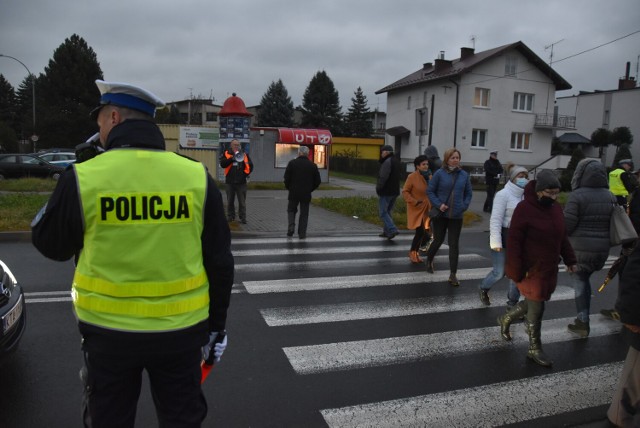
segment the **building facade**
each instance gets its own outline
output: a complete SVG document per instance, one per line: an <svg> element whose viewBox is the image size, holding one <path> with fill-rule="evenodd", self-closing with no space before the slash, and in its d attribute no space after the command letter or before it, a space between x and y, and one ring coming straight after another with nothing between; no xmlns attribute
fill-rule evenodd
<svg viewBox="0 0 640 428"><path fill-rule="evenodd" d="M448 148L455 147L461 152L463 164L480 169L492 150L499 150L499 159L504 163L509 161L529 167L534 167L551 157L551 147L554 131L560 129L573 129L575 118L560 116L554 106L555 91L569 89L571 85L521 42L507 45L477 53L472 48L462 48L460 58L446 61L443 51L433 63L425 63L421 69L379 90L376 94L387 93L386 143L394 146L401 159L407 161L422 153L427 146L435 145L441 155Z"/></svg>

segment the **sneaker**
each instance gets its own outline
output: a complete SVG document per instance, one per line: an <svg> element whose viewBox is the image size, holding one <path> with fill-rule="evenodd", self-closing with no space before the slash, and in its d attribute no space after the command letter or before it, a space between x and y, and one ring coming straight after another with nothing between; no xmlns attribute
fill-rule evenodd
<svg viewBox="0 0 640 428"><path fill-rule="evenodd" d="M614 309L604 309L600 311L600 314L612 320L616 321L620 321L620 316L618 312Z"/></svg>
<svg viewBox="0 0 640 428"><path fill-rule="evenodd" d="M398 232L394 232L390 233L387 237L388 240L392 240L394 237L398 235Z"/></svg>
<svg viewBox="0 0 640 428"><path fill-rule="evenodd" d="M378 235L378 236L382 238L386 238L389 236L384 232L383 232Z"/></svg>
<svg viewBox="0 0 640 428"><path fill-rule="evenodd" d="M488 290L480 289L479 293L481 302L486 306L490 306L491 305L489 296L488 294Z"/></svg>
<svg viewBox="0 0 640 428"><path fill-rule="evenodd" d="M588 336L590 332L589 322L584 322L576 318L573 324L569 324L568 326L568 330L584 338Z"/></svg>

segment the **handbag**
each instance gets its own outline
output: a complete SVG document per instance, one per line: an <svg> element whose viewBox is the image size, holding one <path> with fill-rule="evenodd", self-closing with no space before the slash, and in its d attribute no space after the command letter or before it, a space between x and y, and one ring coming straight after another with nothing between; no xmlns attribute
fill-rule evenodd
<svg viewBox="0 0 640 428"><path fill-rule="evenodd" d="M638 236L628 215L623 207L615 203L610 221L610 245L614 246L627 244L636 240Z"/></svg>

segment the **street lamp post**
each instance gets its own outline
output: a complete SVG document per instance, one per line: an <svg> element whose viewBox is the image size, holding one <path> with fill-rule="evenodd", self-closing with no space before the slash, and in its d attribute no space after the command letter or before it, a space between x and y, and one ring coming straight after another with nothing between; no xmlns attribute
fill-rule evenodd
<svg viewBox="0 0 640 428"><path fill-rule="evenodd" d="M31 139L34 145L34 153L36 150L36 142L38 138L35 132L36 130L36 111L35 98L36 100L35 93L35 77L30 71L25 64L16 58L8 55L0 54L0 57L4 57L12 59L16 61L22 65L28 73L31 78L32 84L32 106L33 110L32 113L33 123L33 127Z"/></svg>

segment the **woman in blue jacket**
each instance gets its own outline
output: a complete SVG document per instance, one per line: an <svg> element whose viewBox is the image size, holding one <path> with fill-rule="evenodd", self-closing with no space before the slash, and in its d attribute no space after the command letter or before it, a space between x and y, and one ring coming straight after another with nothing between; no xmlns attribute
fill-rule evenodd
<svg viewBox="0 0 640 428"><path fill-rule="evenodd" d="M459 286L459 282L456 276L457 270L459 250L459 239L462 227L464 211L468 209L472 196L472 190L468 173L460 168L461 153L454 147L445 151L442 167L435 172L426 191L433 207L439 208L440 213L436 216L431 217L431 225L434 237L432 242L427 251L427 272L434 273L433 258L444 241L445 236L448 231L450 273L449 282L452 286Z"/></svg>

